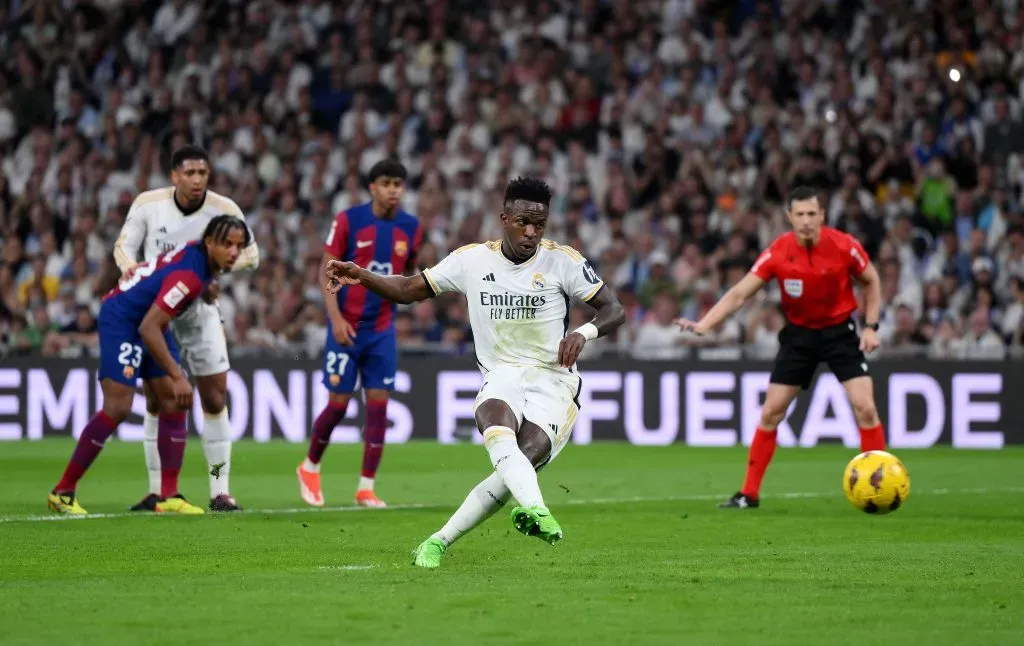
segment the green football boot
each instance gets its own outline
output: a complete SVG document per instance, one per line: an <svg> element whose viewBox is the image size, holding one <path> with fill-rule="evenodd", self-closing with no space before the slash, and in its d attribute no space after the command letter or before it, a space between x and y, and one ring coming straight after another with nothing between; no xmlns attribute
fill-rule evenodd
<svg viewBox="0 0 1024 646"><path fill-rule="evenodd" d="M440 566L441 559L446 550L446 546L441 540L431 537L422 542L413 552L414 559L413 563L415 566L432 569Z"/></svg>
<svg viewBox="0 0 1024 646"><path fill-rule="evenodd" d="M516 506L511 513L513 523L517 530L528 536L536 536L552 545L563 538L563 530L558 522L546 508L537 506L528 508Z"/></svg>

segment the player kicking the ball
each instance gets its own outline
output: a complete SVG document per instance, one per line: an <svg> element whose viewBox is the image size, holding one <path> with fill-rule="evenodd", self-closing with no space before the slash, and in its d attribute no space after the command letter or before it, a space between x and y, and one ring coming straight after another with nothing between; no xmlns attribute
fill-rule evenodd
<svg viewBox="0 0 1024 646"><path fill-rule="evenodd" d="M140 256L148 262L178 245L197 240L213 216L224 213L245 221L241 210L232 200L208 190L210 174L209 156L203 148L189 145L174 152L171 161L172 186L143 193L134 201L115 245L114 257L125 278L130 278ZM240 508L228 491L231 465L231 431L228 419L227 396L228 351L219 309L216 304L217 284L212 282L205 295L172 323L173 332L182 346L190 373L196 380L203 412L202 442L208 465L210 480L210 511L234 511ZM131 509L137 511L159 511L162 466L159 452L158 423L159 403L152 389L145 387L147 410L144 420L144 453L149 476L149 494ZM232 270L239 271L259 267L259 250L250 232L247 236L247 245Z"/></svg>
<svg viewBox="0 0 1024 646"><path fill-rule="evenodd" d="M683 320L678 322L682 328L700 335L714 329L736 311L771 279L777 280L782 292L782 308L787 324L779 334L780 346L762 410L760 423L750 448L746 477L742 489L719 506L735 508L758 507L761 482L776 448L776 430L800 390L808 388L820 363L825 362L845 388L860 429L861 451L885 450L885 435L876 407L865 354L879 348L877 333L881 301L880 278L861 244L850 235L823 225L824 214L814 190L798 186L789 195L787 216L794 230L779 237L764 251L744 278L727 292L719 302L698 322ZM866 324L860 337L851 316L857 308L853 279L860 283L864 291Z"/></svg>
<svg viewBox="0 0 1024 646"><path fill-rule="evenodd" d="M231 268L250 241L250 234L243 221L227 215L212 218L198 242L179 246L140 266L105 296L98 319L100 350L99 376L103 397L103 408L86 425L60 481L48 496L48 505L54 512L77 515L86 514L76 498L77 484L101 451L105 442L130 413L136 390L136 379L141 377L160 403L160 442L158 448L163 470L161 496L156 511L196 514L204 513L202 508L192 505L179 493L177 482L184 454L186 412L191 408L193 388L179 365L178 350L167 326L202 295L217 273Z"/></svg>
<svg viewBox="0 0 1024 646"><path fill-rule="evenodd" d="M495 472L478 484L446 524L414 550L415 566L437 568L447 547L502 507L511 495L518 503L511 513L514 526L525 535L536 536L552 545L563 537L562 528L546 507L538 482L537 471L554 459L566 444L579 409L577 397L582 383L574 364L587 341L612 332L624 322L624 309L579 252L543 239L552 191L541 180L519 177L507 186L500 218L504 231L503 240L461 247L432 268L415 277L379 276L351 262L330 261L325 269L333 290L357 283L393 302L411 303L454 290L467 295L478 363L485 379L474 404L475 418ZM594 320L567 334L570 297L588 303L598 311Z"/></svg>
<svg viewBox="0 0 1024 646"><path fill-rule="evenodd" d="M385 443L389 394L394 389L397 361L396 334L394 324L395 305L357 284L344 287L337 295L329 291L325 273L322 286L328 317L327 336L324 353L323 382L329 393L328 404L314 422L307 456L297 469L301 498L312 506L324 506L319 467L334 429L344 417L358 378L365 395L364 448L360 481L355 494L355 502L363 507L378 508L387 506L374 492L375 478ZM381 276L404 273L415 266L415 257L421 243L422 231L419 220L399 207L405 189L406 169L399 161L385 160L373 165L369 174L370 202L339 213L328 234L324 251L324 263L343 259Z"/></svg>

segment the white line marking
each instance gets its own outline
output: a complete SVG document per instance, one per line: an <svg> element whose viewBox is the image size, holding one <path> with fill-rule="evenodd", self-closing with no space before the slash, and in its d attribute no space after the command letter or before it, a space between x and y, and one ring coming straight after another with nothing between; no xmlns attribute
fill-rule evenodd
<svg viewBox="0 0 1024 646"><path fill-rule="evenodd" d="M374 569L375 565L369 564L367 565L325 565L317 566L317 570L328 571L357 571Z"/></svg>
<svg viewBox="0 0 1024 646"><path fill-rule="evenodd" d="M389 505L385 508L371 509L356 505L318 508L308 507L257 509L246 509L241 511L214 515L218 517L229 517L239 515L271 515L316 514L342 512L371 512L376 513L407 510L436 509L440 510L454 508L456 503L409 503ZM718 501L728 499L728 494L716 493L653 497L617 497L567 500L554 502L556 506L578 506L612 504ZM0 523L23 522L42 522L139 517L175 516L175 514L155 514L136 512L115 512L83 515L31 515L0 517ZM959 495L1005 493L1017 494L1024 493L1024 487L997 487L993 488L936 489L925 491L911 490L912 496L929 495ZM839 491L827 492L789 492L768 494L767 498L796 499L837 498L842 496Z"/></svg>

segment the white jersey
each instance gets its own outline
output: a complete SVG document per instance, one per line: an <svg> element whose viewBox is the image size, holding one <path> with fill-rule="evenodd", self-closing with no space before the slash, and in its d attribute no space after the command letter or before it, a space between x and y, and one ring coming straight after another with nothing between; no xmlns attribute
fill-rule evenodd
<svg viewBox="0 0 1024 646"><path fill-rule="evenodd" d="M484 372L506 365L546 368L562 372L569 370L558 365L558 348L567 331L571 299L589 301L605 286L585 258L574 249L542 239L532 259L516 265L503 255L500 241L469 245L456 250L435 266L422 272L434 294L451 291L463 292L467 297L477 359Z"/></svg>
<svg viewBox="0 0 1024 646"><path fill-rule="evenodd" d="M139 262L151 260L181 244L198 240L212 218L218 215L225 214L244 220L244 215L236 203L228 198L208 190L202 206L194 213L186 215L179 209L174 199L174 186L141 193L133 202L114 248L114 258L119 268L124 272ZM259 251L254 239L238 258L232 270L254 269L259 265Z"/></svg>

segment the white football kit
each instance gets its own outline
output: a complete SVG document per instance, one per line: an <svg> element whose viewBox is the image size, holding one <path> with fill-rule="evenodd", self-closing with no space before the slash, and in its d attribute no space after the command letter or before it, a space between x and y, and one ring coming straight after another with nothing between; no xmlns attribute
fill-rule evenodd
<svg viewBox="0 0 1024 646"><path fill-rule="evenodd" d="M139 262L150 260L180 244L199 240L212 217L225 214L244 220L244 215L236 203L228 198L208 190L204 202L196 212L186 215L179 208L174 199L174 186L141 193L134 201L115 245L114 258L121 270L126 271ZM171 323L172 329L184 352L184 358L192 376L208 376L227 372L230 367L226 341L219 308L198 298L183 314ZM232 269L234 271L257 268L259 263L259 252L255 239L244 249Z"/></svg>
<svg viewBox="0 0 1024 646"><path fill-rule="evenodd" d="M506 402L521 425L524 417L545 431L552 443L552 460L566 444L579 411L578 397L582 382L575 368L566 368L558 365L558 348L567 331L571 299L590 301L605 286L585 258L572 248L542 239L532 259L519 264L513 263L502 254L500 241L469 245L453 252L432 268L424 270L423 274L433 294L454 291L466 294L478 365L484 375L484 383L476 399L475 408L490 398Z"/></svg>

